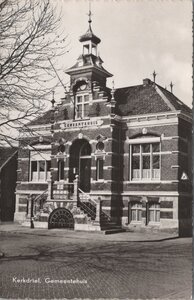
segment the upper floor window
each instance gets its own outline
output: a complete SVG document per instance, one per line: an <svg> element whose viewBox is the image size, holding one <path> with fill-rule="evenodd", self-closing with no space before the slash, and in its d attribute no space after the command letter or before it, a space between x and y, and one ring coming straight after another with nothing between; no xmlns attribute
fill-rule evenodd
<svg viewBox="0 0 194 300"><path fill-rule="evenodd" d="M96 179L98 180L102 180L104 177L103 170L104 172L103 168L104 164L103 158L97 158L96 165Z"/></svg>
<svg viewBox="0 0 194 300"><path fill-rule="evenodd" d="M39 182L46 182L50 177L51 162L50 155L51 155L50 151L42 151L36 150L38 151L31 151L30 154L30 181Z"/></svg>
<svg viewBox="0 0 194 300"><path fill-rule="evenodd" d="M130 179L133 180L159 180L160 178L160 143L145 143L141 144L134 144L130 145Z"/></svg>
<svg viewBox="0 0 194 300"><path fill-rule="evenodd" d="M87 94L83 94L85 95L77 95L76 98L76 118L86 118L84 117L88 116L89 108L89 95Z"/></svg>

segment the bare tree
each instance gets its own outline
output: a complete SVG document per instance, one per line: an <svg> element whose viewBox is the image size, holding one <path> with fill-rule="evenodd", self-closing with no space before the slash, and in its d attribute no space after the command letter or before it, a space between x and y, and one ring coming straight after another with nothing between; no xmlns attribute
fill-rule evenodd
<svg viewBox="0 0 194 300"><path fill-rule="evenodd" d="M51 99L50 93L53 91L57 84L56 80L57 58L67 52L66 37L60 30L60 13L56 15L56 8L52 6L49 0L0 0L0 108L0 139L9 140L10 134L10 129L18 129L33 116L36 116L44 110L45 102Z"/></svg>

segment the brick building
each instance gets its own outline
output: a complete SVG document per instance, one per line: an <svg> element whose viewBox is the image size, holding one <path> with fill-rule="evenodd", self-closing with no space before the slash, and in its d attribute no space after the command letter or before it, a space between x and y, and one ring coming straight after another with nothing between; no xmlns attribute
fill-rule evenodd
<svg viewBox="0 0 194 300"><path fill-rule="evenodd" d="M82 46L82 52L73 66L65 71L70 77L70 89L66 93L60 104L52 106L52 109L30 123L29 126L34 135L30 135L24 131L20 147L18 162L18 177L16 193L16 205L15 220L27 224L33 218L35 226L52 228L57 227L73 228L77 230L97 230L126 227L136 230L165 230L177 232L181 235L191 233L191 209L192 205L191 184L191 110L173 94L149 79L144 79L140 85L116 89L111 89L106 86L107 78L113 76L103 66L103 62L97 51L98 44L102 41L91 30L91 20L90 18L88 31L78 39Z"/></svg>

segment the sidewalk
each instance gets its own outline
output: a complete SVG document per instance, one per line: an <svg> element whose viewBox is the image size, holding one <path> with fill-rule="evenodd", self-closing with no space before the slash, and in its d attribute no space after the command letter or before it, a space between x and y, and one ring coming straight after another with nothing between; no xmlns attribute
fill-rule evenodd
<svg viewBox="0 0 194 300"><path fill-rule="evenodd" d="M164 232L136 232L128 231L124 232L105 235L103 232L94 232L76 231L65 229L49 229L51 230L45 229L33 229L26 227L20 225L15 223L8 223L4 224L0 223L0 235L10 234L26 234L44 236L63 237L63 238L67 237L85 239L95 240L97 239L106 241L119 242L133 242L160 241L168 239L178 238L179 236Z"/></svg>

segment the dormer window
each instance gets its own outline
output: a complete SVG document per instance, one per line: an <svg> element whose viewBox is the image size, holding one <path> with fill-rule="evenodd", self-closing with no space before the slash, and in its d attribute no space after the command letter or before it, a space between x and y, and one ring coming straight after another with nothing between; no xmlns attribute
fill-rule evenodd
<svg viewBox="0 0 194 300"><path fill-rule="evenodd" d="M76 118L81 119L82 119L88 116L89 110L89 94L85 94L83 95L77 95L76 98Z"/></svg>

